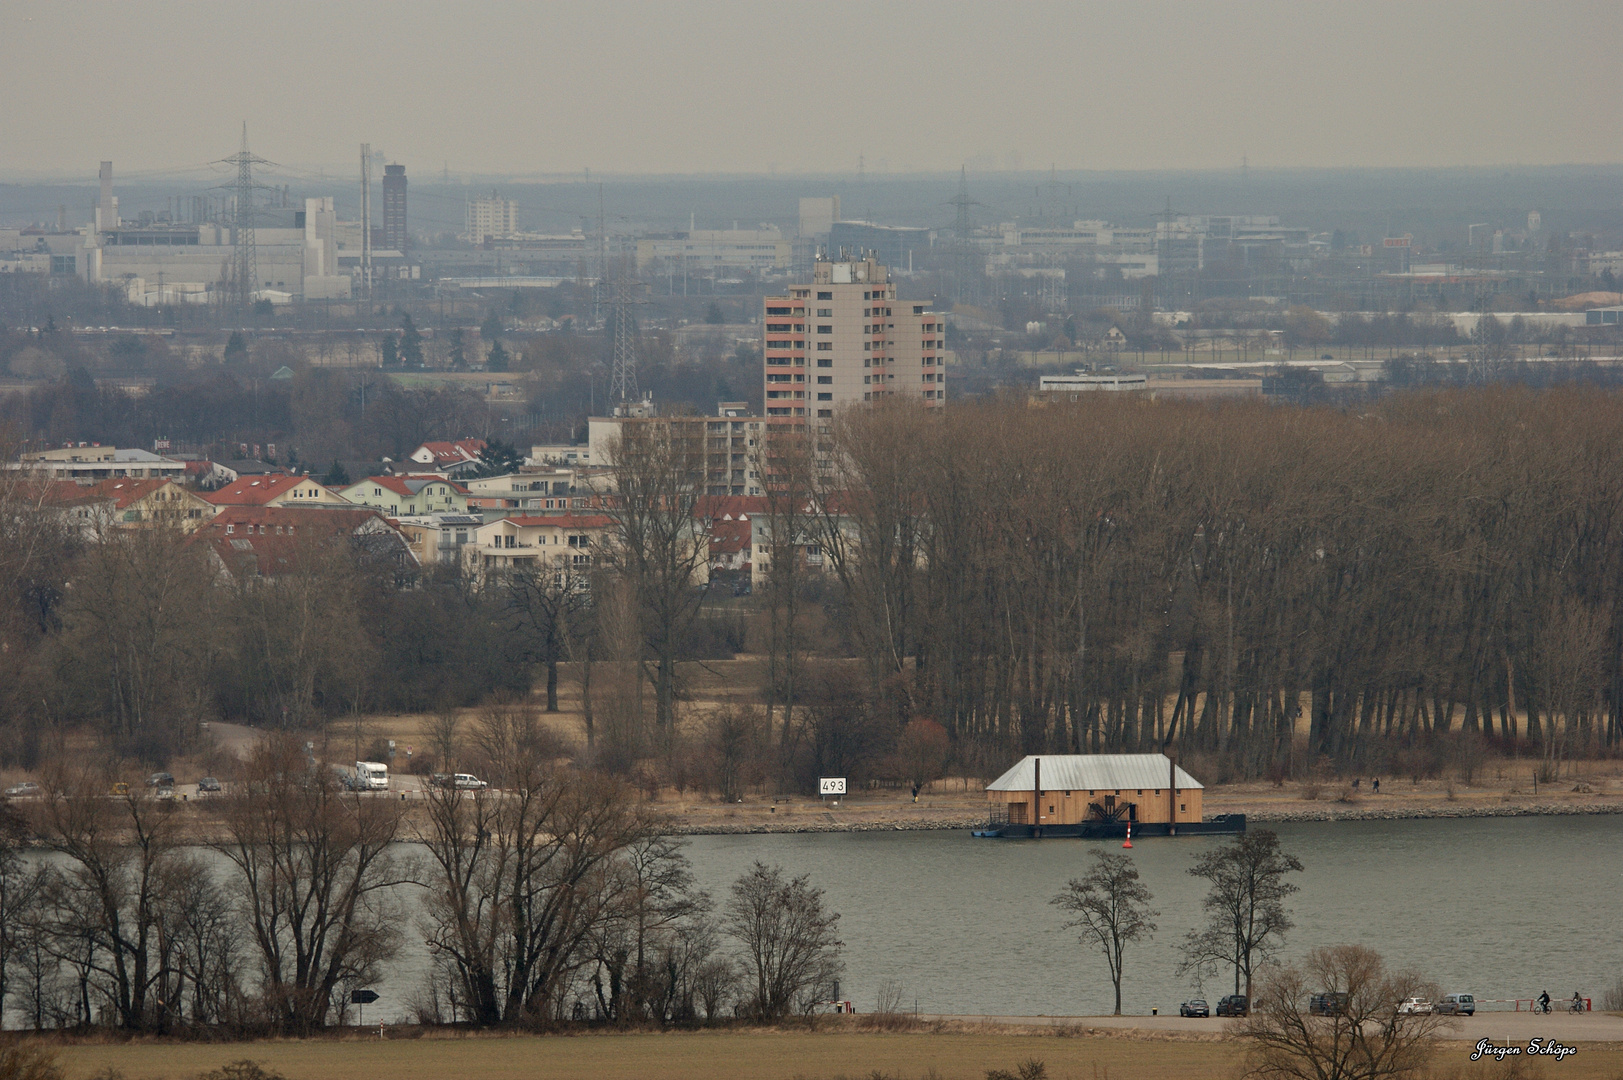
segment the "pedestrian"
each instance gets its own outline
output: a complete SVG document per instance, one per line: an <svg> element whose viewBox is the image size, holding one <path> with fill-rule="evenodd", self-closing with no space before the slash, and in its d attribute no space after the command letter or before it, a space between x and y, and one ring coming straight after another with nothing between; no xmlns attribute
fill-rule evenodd
<svg viewBox="0 0 1623 1080"><path fill-rule="evenodd" d="M1373 793L1378 795L1380 792L1380 782L1379 778L1375 778L1372 783Z"/></svg>
<svg viewBox="0 0 1623 1080"><path fill-rule="evenodd" d="M1355 791L1359 789L1361 782L1361 778L1355 778L1352 784L1352 786Z"/></svg>

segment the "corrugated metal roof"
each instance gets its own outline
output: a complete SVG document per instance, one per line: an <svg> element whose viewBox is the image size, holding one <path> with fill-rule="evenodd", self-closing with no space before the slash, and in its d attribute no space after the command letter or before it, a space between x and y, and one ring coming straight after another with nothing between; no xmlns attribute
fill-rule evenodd
<svg viewBox="0 0 1623 1080"><path fill-rule="evenodd" d="M1170 760L1165 754L1147 754L1091 755L1049 755L1027 756L986 787L987 791L1032 791L1035 785L1035 763L1040 756L1043 790L1088 790L1165 789L1170 775ZM1177 786L1182 789L1203 789L1203 785L1179 767L1177 771Z"/></svg>

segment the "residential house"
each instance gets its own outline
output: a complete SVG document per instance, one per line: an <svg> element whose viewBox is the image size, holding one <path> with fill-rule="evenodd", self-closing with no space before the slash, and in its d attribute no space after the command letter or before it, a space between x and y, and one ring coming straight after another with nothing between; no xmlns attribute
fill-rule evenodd
<svg viewBox="0 0 1623 1080"><path fill-rule="evenodd" d="M111 478L142 478L169 477L179 480L185 477L186 464L148 451L91 445L32 452L21 455L19 461L6 463L5 468L30 473L43 479L70 480L87 486Z"/></svg>
<svg viewBox="0 0 1623 1080"><path fill-rule="evenodd" d="M183 487L171 479L161 477L141 479L122 478L105 480L86 489L87 494L112 499L112 523L126 527L165 525L178 527L187 532L192 532L214 516L219 508L196 493Z"/></svg>
<svg viewBox="0 0 1623 1080"><path fill-rule="evenodd" d="M19 489L18 493L28 504L55 516L65 530L75 533L83 540L93 540L113 526L117 506L113 497L71 480L56 480L30 484Z"/></svg>
<svg viewBox="0 0 1623 1080"><path fill-rule="evenodd" d="M544 511L561 512L587 507L586 497L572 498L577 489L576 470L568 468L551 468L466 480L465 486L468 493L467 506L471 510Z"/></svg>
<svg viewBox="0 0 1623 1080"><path fill-rule="evenodd" d="M480 465L479 456L486 446L485 440L470 438L451 441L426 441L409 455L409 460L419 467L421 472L433 472L447 477L466 476L478 471Z"/></svg>
<svg viewBox="0 0 1623 1080"><path fill-rule="evenodd" d="M548 569L586 573L605 554L615 529L614 520L607 515L566 513L542 516L507 516L485 524L476 530L474 542L462 549L464 565L480 577L491 571L522 569L537 571Z"/></svg>
<svg viewBox="0 0 1623 1080"><path fill-rule="evenodd" d="M341 495L307 476L295 476L283 474L269 474L243 478L203 497L216 506L264 506L279 507L346 506L353 505Z"/></svg>
<svg viewBox="0 0 1623 1080"><path fill-rule="evenodd" d="M805 570L821 574L831 568L823 546L822 523L817 519L814 508L808 505L800 516L801 526L794 542L793 549ZM774 542L771 516L763 510L751 516L751 539L753 554L750 565L752 587L760 587L771 573ZM855 544L855 530L846 523L846 519L840 517L836 523L846 543Z"/></svg>
<svg viewBox="0 0 1623 1080"><path fill-rule="evenodd" d="M461 549L474 542L477 529L485 523L483 518L474 514L436 513L427 515L399 517L393 522L405 538L419 564L425 567L436 564L457 565L462 561Z"/></svg>
<svg viewBox="0 0 1623 1080"><path fill-rule="evenodd" d="M418 563L404 536L380 512L370 507L318 505L296 507L238 505L225 507L196 534L206 541L221 573L235 578L248 577L273 578L299 569L302 560L322 545L345 539L362 559L376 560L400 576L414 570Z"/></svg>
<svg viewBox="0 0 1623 1080"><path fill-rule="evenodd" d="M455 482L439 476L431 475L383 475L373 476L338 489L338 494L351 503L369 506L385 511L390 517L412 516L439 513L461 514L467 511L467 489Z"/></svg>
<svg viewBox="0 0 1623 1080"><path fill-rule="evenodd" d="M711 572L750 572L752 560L753 544L752 519L766 511L767 499L761 496L705 496L696 500L694 513L701 521L709 538Z"/></svg>

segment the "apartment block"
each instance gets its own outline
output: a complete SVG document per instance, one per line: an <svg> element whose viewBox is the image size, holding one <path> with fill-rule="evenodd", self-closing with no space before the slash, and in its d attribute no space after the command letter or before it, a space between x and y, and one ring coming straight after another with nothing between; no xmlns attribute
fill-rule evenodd
<svg viewBox="0 0 1623 1080"><path fill-rule="evenodd" d="M945 405L945 323L923 303L898 302L888 267L872 258L815 261L810 284L792 286L786 295L765 297L763 314L764 402L767 418L831 418L839 407L894 397L916 398L932 408Z"/></svg>
<svg viewBox="0 0 1623 1080"><path fill-rule="evenodd" d="M510 236L518 232L517 204L493 191L490 196L472 199L466 206L466 235L471 244L480 245L490 238L498 238Z"/></svg>

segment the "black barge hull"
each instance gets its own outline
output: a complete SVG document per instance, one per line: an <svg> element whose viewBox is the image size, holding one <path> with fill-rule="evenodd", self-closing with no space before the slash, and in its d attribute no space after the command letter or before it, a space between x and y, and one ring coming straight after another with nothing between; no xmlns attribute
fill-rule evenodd
<svg viewBox="0 0 1623 1080"><path fill-rule="evenodd" d="M1047 838L1124 839L1128 836L1128 822L1090 821L1071 824L1047 824L1040 826L1025 824L997 824L974 830L973 836L987 838L1038 839ZM1247 830L1245 814L1225 814L1201 822L1155 823L1132 823L1132 837L1150 837L1241 834Z"/></svg>

